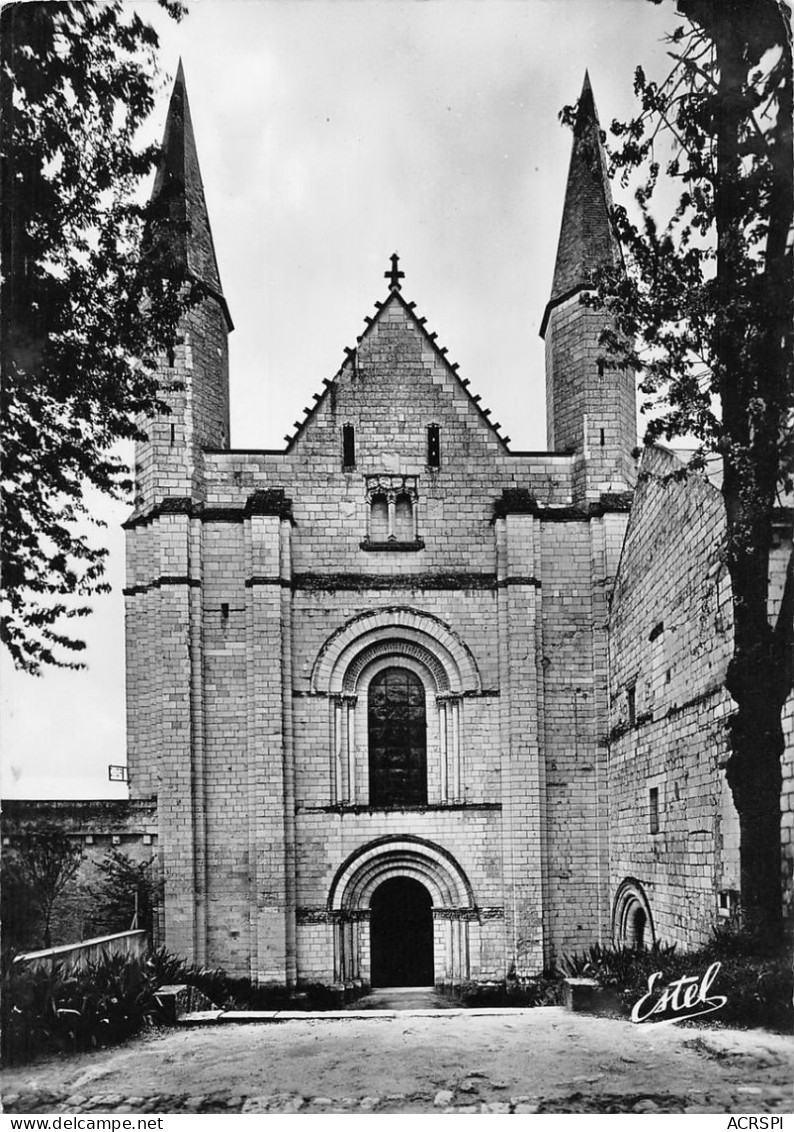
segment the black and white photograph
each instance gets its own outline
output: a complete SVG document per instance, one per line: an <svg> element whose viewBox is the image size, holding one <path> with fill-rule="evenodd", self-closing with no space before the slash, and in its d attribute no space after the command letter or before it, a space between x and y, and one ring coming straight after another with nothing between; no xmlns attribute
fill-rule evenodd
<svg viewBox="0 0 794 1132"><path fill-rule="evenodd" d="M42 1129L165 1129L180 1115L229 1122L296 1115L566 1117L572 1126L618 1113L779 1132L794 1109L794 270L791 6L778 0L25 0L0 9L0 349L2 364L1 878L3 1120L43 1113Z"/></svg>

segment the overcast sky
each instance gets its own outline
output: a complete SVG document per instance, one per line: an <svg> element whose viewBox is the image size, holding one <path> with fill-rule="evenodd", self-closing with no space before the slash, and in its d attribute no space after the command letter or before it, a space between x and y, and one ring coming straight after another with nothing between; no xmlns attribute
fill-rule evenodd
<svg viewBox="0 0 794 1132"><path fill-rule="evenodd" d="M394 250L401 256L404 295L417 309L517 448L545 449L543 346L537 332L550 288L571 139L557 121L560 108L576 99L588 68L603 126L632 112L632 75L637 62L660 77L665 69L663 34L677 24L673 0L658 6L637 0L201 0L177 27L152 3L137 3L161 29L163 70L168 74L153 127L161 137L172 78L182 57L221 278L236 328L231 338L231 442L233 447L280 447L325 377L332 376L388 288L383 276ZM52 672L39 679L13 673L3 655L3 797L125 797L125 788L108 782L107 765L126 762L123 633L123 540L119 526L128 512L99 504L109 523L112 595L95 601L95 615L82 625L88 637L87 672Z"/></svg>

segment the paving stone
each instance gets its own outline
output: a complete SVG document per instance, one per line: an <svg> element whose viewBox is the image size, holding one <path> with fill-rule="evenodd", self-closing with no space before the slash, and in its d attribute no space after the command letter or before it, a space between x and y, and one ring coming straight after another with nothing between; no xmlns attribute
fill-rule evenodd
<svg viewBox="0 0 794 1132"><path fill-rule="evenodd" d="M540 1111L540 1102L521 1102L514 1105L514 1112L517 1114L534 1114Z"/></svg>
<svg viewBox="0 0 794 1132"><path fill-rule="evenodd" d="M279 1111L287 1113L292 1112L297 1112L305 1106L305 1099L301 1096L295 1096L285 1102L278 1110Z"/></svg>
<svg viewBox="0 0 794 1132"><path fill-rule="evenodd" d="M487 1102L480 1104L479 1109L480 1113L487 1113L502 1114L509 1113L511 1107L509 1103L503 1102Z"/></svg>
<svg viewBox="0 0 794 1132"><path fill-rule="evenodd" d="M363 1110L373 1110L381 1102L381 1098L378 1096L366 1096L360 1100L359 1107Z"/></svg>
<svg viewBox="0 0 794 1132"><path fill-rule="evenodd" d="M162 1096L158 1094L144 1098L139 1110L142 1113L156 1113L162 1110Z"/></svg>
<svg viewBox="0 0 794 1132"><path fill-rule="evenodd" d="M250 1097L242 1104L242 1113L255 1113L259 1114L268 1112L272 1103L277 1099L271 1095L264 1096Z"/></svg>
<svg viewBox="0 0 794 1132"><path fill-rule="evenodd" d="M658 1104L649 1098L642 1098L632 1106L632 1111L638 1113L649 1113L658 1112L659 1108Z"/></svg>
<svg viewBox="0 0 794 1132"><path fill-rule="evenodd" d="M187 1111L193 1111L198 1112L207 1102L208 1098L203 1095L199 1095L195 1096L189 1096L184 1103L183 1107Z"/></svg>
<svg viewBox="0 0 794 1132"><path fill-rule="evenodd" d="M440 1090L435 1095L433 1103L435 1107L446 1107L450 1105L454 1097L453 1091L448 1090Z"/></svg>
<svg viewBox="0 0 794 1132"><path fill-rule="evenodd" d="M92 1107L101 1107L114 1108L119 1105L125 1103L126 1099L122 1094L106 1094L99 1097L99 1104Z"/></svg>
<svg viewBox="0 0 794 1132"><path fill-rule="evenodd" d="M63 1103L70 1106L77 1107L82 1107L87 1103L89 1098L87 1096L79 1094L73 1094L66 1097Z"/></svg>
<svg viewBox="0 0 794 1132"><path fill-rule="evenodd" d="M97 1094L89 1097L84 1104L84 1108L89 1109L94 1109L105 1103L105 1094Z"/></svg>

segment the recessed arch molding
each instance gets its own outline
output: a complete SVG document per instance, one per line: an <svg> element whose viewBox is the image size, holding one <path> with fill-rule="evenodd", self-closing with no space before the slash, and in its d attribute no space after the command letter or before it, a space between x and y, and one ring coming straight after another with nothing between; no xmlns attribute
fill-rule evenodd
<svg viewBox="0 0 794 1132"><path fill-rule="evenodd" d="M432 675L438 694L454 694L479 693L482 689L479 670L469 649L445 622L433 615L403 606L391 606L357 615L339 628L328 640L319 652L311 674L311 689L316 694L337 695L354 693L360 675L371 661L392 655L409 655L422 663Z"/></svg>
<svg viewBox="0 0 794 1132"><path fill-rule="evenodd" d="M477 915L473 889L464 871L449 852L431 841L413 835L383 836L370 842L351 853L336 872L329 890L328 911L332 913L350 913L361 912L369 907L372 894L379 884L393 876L411 877L424 885L431 894L434 910L440 909Z"/></svg>

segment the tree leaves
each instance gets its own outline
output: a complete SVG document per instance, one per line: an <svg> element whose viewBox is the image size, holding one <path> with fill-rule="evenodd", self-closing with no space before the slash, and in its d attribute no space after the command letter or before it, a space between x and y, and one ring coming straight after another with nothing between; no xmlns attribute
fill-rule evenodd
<svg viewBox="0 0 794 1132"><path fill-rule="evenodd" d="M794 279L790 241L794 220L794 156L792 152L792 69L790 29L776 0L678 0L678 10L690 20L669 36L672 71L657 84L637 68L634 86L641 107L632 121L612 124L612 135L620 143L611 154L611 168L624 186L639 175L633 218L624 207L613 209L613 220L630 273L603 271L586 303L609 312L613 322L601 338L609 363L636 370L647 416L646 442L682 440L697 444L688 471L701 471L714 454L722 461L726 529L724 556L731 580L734 606L733 647L725 682L737 705L729 726L731 753L725 768L740 820L742 911L751 927L773 935L780 931L780 759L784 746L780 712L790 692L794 665L794 566L789 563L776 627L770 626L769 572L775 510L794 479ZM662 166L681 188L666 220L660 220L663 192Z"/></svg>
<svg viewBox="0 0 794 1132"><path fill-rule="evenodd" d="M156 411L166 411L157 382L156 361L174 343L178 321L195 299L186 278L177 271L164 280L140 261L141 241L149 213L141 197L142 181L154 166L159 148L139 145L138 132L152 109L157 88L156 31L118 0L108 3L28 3L7 6L2 12L3 34L0 86L4 123L0 153L4 215L0 296L2 343L2 409L4 446L1 489L5 607L0 636L18 666L38 674L45 665L80 667L73 656L85 646L74 633L56 628L62 620L87 615L89 606L71 601L102 592L106 550L93 544L85 531L92 521L83 499L87 484L117 499L130 492L130 472L112 450L117 441L140 439L143 420ZM181 4L163 4L176 19L185 13Z"/></svg>

